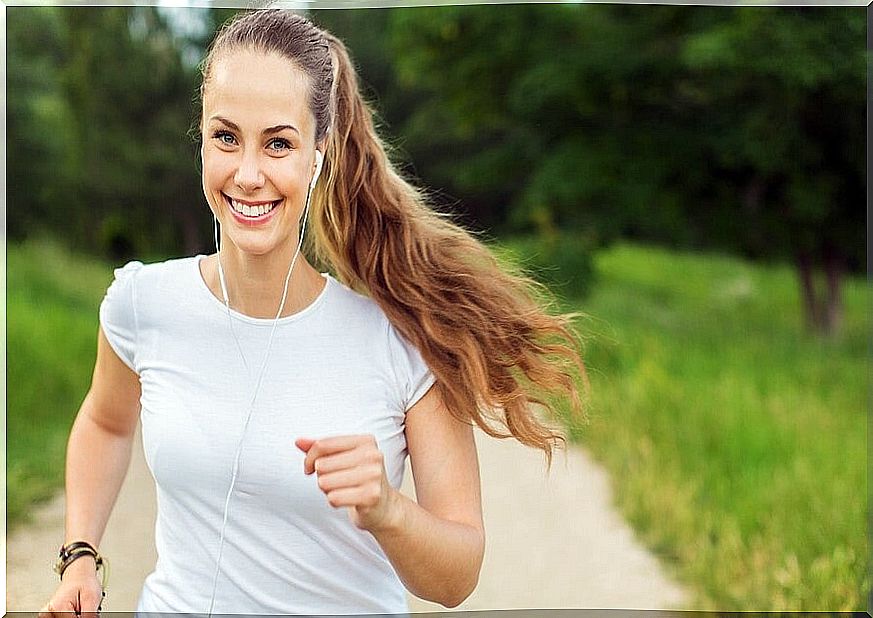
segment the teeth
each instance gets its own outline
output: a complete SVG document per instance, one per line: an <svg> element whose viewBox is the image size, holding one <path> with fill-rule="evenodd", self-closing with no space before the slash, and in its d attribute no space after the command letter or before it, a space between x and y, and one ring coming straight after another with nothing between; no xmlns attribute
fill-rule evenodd
<svg viewBox="0 0 873 618"><path fill-rule="evenodd" d="M255 206L250 206L231 199L231 204L236 211L251 217L261 216L270 212L274 207L276 203L263 204Z"/></svg>

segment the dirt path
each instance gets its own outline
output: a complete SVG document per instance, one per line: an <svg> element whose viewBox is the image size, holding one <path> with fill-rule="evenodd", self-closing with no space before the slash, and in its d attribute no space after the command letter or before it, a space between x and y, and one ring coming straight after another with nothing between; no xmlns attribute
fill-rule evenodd
<svg viewBox="0 0 873 618"><path fill-rule="evenodd" d="M477 432L482 479L487 546L479 587L457 610L544 608L610 608L673 609L687 608L688 594L665 576L655 558L637 543L632 531L612 507L608 476L581 448L557 455L551 474L546 476L541 454L512 442L495 440ZM109 591L104 611L134 611L142 581L154 565L153 529L155 516L154 487L137 438L133 461L100 547L111 562ZM58 579L49 566L63 535L63 495L38 510L33 525L17 531L7 539L7 611L37 611L53 593ZM412 598L409 605L412 612L447 611L443 607ZM412 496L411 474L407 471L404 492Z"/></svg>

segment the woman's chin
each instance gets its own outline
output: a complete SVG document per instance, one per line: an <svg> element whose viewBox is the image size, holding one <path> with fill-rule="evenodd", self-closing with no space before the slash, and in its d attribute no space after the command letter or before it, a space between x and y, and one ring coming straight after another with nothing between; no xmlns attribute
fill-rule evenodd
<svg viewBox="0 0 873 618"><path fill-rule="evenodd" d="M238 229L228 229L227 242L228 248L232 246L234 251L240 255L253 258L263 258L275 253L279 255L286 255L289 250L294 251L297 246L296 238L292 235L279 237L269 232L261 230L242 230Z"/></svg>
<svg viewBox="0 0 873 618"><path fill-rule="evenodd" d="M245 241L245 239L231 239L231 241L238 253L246 256L258 258L268 255L277 248L277 245L270 243Z"/></svg>

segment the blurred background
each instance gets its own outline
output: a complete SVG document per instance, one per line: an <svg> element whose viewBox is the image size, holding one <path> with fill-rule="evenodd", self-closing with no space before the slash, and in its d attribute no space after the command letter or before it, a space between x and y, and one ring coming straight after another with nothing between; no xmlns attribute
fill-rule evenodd
<svg viewBox="0 0 873 618"><path fill-rule="evenodd" d="M429 189L435 207L482 234L502 258L520 263L552 288L562 309L583 312L577 322L593 389L589 423L570 430L611 473L619 508L647 545L696 595L695 608L726 610L863 610L868 596L866 421L869 289L865 281L865 160L865 8L572 5L559 4L309 11L309 17L347 42L394 159L407 176ZM26 524L32 508L62 487L65 441L93 369L99 303L116 267L134 257L145 262L211 251L211 223L197 168L198 64L215 30L235 10L140 7L41 7L7 7L7 328L8 372L7 513L9 530Z"/></svg>

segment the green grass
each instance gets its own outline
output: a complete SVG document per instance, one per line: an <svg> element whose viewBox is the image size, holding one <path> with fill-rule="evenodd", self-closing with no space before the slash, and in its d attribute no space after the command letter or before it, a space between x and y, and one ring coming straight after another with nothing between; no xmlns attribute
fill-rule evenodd
<svg viewBox="0 0 873 618"><path fill-rule="evenodd" d="M693 608L712 610L863 610L869 582L866 576L866 381L868 324L865 311L869 298L862 278L848 280L845 287L846 318L842 335L831 342L804 334L795 272L790 267L758 266L730 257L669 251L620 244L595 256L598 284L590 297L574 306L591 316L577 324L588 339L585 355L592 386L591 422L576 435L612 473L617 504L646 543L695 594Z"/></svg>
<svg viewBox="0 0 873 618"><path fill-rule="evenodd" d="M829 342L803 334L796 278L792 268L754 265L734 258L671 251L621 244L594 256L597 285L585 300L563 304L591 316L577 323L587 340L585 356L592 385L591 422L576 435L611 472L618 505L646 543L695 595L692 608L723 610L861 610L864 606L866 580L866 439L867 293L863 279L852 279L845 285L846 320L841 337ZM8 246L8 525L21 524L34 504L62 486L63 457L69 428L88 385L96 348L97 308L113 273L110 266L74 257L47 243Z"/></svg>
<svg viewBox="0 0 873 618"><path fill-rule="evenodd" d="M95 357L98 322L97 309L112 275L112 269L107 265L73 256L48 241L37 241L21 245L8 243L7 255L7 529L13 529L27 520L34 505L51 497L63 483L63 469L66 443L71 425L88 387Z"/></svg>

